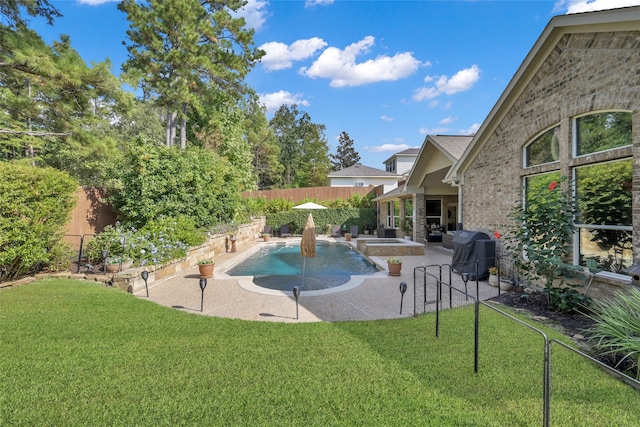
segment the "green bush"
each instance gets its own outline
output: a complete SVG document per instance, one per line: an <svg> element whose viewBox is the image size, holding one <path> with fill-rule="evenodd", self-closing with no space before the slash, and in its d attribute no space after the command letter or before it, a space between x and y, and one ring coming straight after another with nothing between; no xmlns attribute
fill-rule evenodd
<svg viewBox="0 0 640 427"><path fill-rule="evenodd" d="M122 221L140 228L150 221L166 217L177 217L183 215L192 219L197 227L209 227L216 224L233 220L240 205L240 199L237 173L228 161L213 151L199 148L190 148L183 150L176 147L158 147L150 144L138 143L129 145L125 158L125 164L115 166L110 175L114 178L111 200L115 210L120 213Z"/></svg>
<svg viewBox="0 0 640 427"><path fill-rule="evenodd" d="M617 292L614 299L598 301L593 304L591 317L596 323L588 332L588 339L602 355L621 355L620 363L628 359L634 361L636 369L636 378L640 380L640 289L632 286L628 292Z"/></svg>
<svg viewBox="0 0 640 427"><path fill-rule="evenodd" d="M59 247L62 243L63 228L75 203L74 193L78 186L77 182L66 173L50 168L44 168L8 163L0 163L0 281L12 280L28 273L35 272L40 268L52 264L58 265L61 260L60 254L65 252Z"/></svg>

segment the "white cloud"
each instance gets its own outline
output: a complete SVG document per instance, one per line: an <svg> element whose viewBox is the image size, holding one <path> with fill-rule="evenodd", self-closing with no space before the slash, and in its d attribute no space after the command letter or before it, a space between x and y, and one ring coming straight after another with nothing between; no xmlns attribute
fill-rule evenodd
<svg viewBox="0 0 640 427"><path fill-rule="evenodd" d="M434 108L438 106L439 105L439 101L437 100L431 100L428 105L429 108Z"/></svg>
<svg viewBox="0 0 640 427"><path fill-rule="evenodd" d="M397 152L405 150L411 148L411 147L406 144L384 144L382 145L369 147L365 147L365 149L369 152Z"/></svg>
<svg viewBox="0 0 640 427"><path fill-rule="evenodd" d="M305 5L305 7L324 6L334 4L334 0L306 0Z"/></svg>
<svg viewBox="0 0 640 427"><path fill-rule="evenodd" d="M479 123L475 123L472 125L467 129L463 129L458 132L462 135L472 135L476 133L480 127L482 125Z"/></svg>
<svg viewBox="0 0 640 427"><path fill-rule="evenodd" d="M447 125L457 121L457 118L455 117L449 116L439 121L439 124L442 125Z"/></svg>
<svg viewBox="0 0 640 427"><path fill-rule="evenodd" d="M264 0L248 0L246 4L240 9L236 13L232 13L233 16L243 17L246 23L246 27L255 29L257 31L261 29L265 22L268 14L266 8L269 4L269 2Z"/></svg>
<svg viewBox="0 0 640 427"><path fill-rule="evenodd" d="M554 7L554 11L561 11L566 9L568 15L569 14L609 9L640 5L640 0L560 0L555 3Z"/></svg>
<svg viewBox="0 0 640 427"><path fill-rule="evenodd" d="M295 104L304 106L308 106L311 104L306 100L304 99L302 94L293 94L287 91L280 91L272 93L264 94L259 94L260 103L264 104L267 109L267 111L271 112L275 111L283 105L288 105Z"/></svg>
<svg viewBox="0 0 640 427"><path fill-rule="evenodd" d="M471 67L459 71L450 78L444 75L438 76L429 76L425 77L425 83L434 83L433 86L420 88L414 92L413 99L417 101L421 101L427 99L433 99L443 94L450 95L468 90L479 80L481 71L477 65L472 65Z"/></svg>
<svg viewBox="0 0 640 427"><path fill-rule="evenodd" d="M438 135L447 134L450 130L449 128L443 127L440 127L436 128L421 128L419 129L419 133L425 135Z"/></svg>
<svg viewBox="0 0 640 427"><path fill-rule="evenodd" d="M416 71L420 63L410 52L398 53L393 56L380 56L360 63L356 63L356 57L360 54L368 52L376 40L373 36L368 36L358 42L348 46L343 50L333 47L327 48L311 66L301 68L300 73L312 78L321 77L331 79L330 87L358 86L381 81L394 81L409 76Z"/></svg>
<svg viewBox="0 0 640 427"><path fill-rule="evenodd" d="M379 118L384 121L391 122L395 119L394 118L384 115L383 115Z"/></svg>
<svg viewBox="0 0 640 427"><path fill-rule="evenodd" d="M323 40L314 36L313 38L298 40L288 46L286 44L278 42L271 42L265 43L259 47L267 53L260 61L267 70L280 70L290 68L293 62L307 58L311 56L318 50L326 46L328 44Z"/></svg>

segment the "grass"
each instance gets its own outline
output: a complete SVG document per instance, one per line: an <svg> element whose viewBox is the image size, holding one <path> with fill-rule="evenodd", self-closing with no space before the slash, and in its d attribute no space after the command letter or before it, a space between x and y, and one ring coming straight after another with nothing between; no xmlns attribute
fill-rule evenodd
<svg viewBox="0 0 640 427"><path fill-rule="evenodd" d="M330 425L539 426L542 422L542 339L487 309L482 310L480 373L473 374L472 310L462 309L443 312L440 339L434 336L435 317L431 314L409 319L361 322L287 324L212 318L161 307L118 290L73 280L47 280L0 292L0 425L283 425L326 426ZM640 425L640 394L566 351L554 351L552 425L617 426Z"/></svg>

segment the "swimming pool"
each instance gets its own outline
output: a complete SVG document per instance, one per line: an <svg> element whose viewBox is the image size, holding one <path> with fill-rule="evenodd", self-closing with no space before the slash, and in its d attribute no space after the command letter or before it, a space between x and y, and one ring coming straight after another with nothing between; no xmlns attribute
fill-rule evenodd
<svg viewBox="0 0 640 427"><path fill-rule="evenodd" d="M379 271L375 265L351 247L343 244L318 241L316 245L317 256L313 258L303 258L300 254L299 244L268 244L226 272L230 276L253 276L253 282L263 288L286 291L291 291L295 285L306 291L326 289L343 285L350 281L352 275L370 275ZM303 281L303 264L304 266L304 284Z"/></svg>

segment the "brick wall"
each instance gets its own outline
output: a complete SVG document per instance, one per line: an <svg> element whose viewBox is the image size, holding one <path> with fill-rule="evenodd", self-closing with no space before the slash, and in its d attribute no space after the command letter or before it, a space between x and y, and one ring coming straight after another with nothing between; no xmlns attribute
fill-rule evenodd
<svg viewBox="0 0 640 427"><path fill-rule="evenodd" d="M525 175L557 170L558 164L539 165L525 170L523 166L523 147L542 132L560 124L560 161L562 175L570 176L571 166L634 155L634 193L634 255L637 262L640 249L640 31L617 32L570 34L562 37L495 129L478 155L471 163L464 175L463 200L463 222L466 229L483 231L491 235L496 230L503 231L508 223L507 213L521 200L523 180ZM622 148L570 160L572 145L572 117L599 110L632 110L633 120L633 147Z"/></svg>

